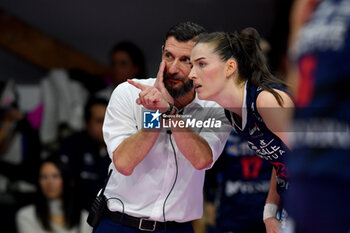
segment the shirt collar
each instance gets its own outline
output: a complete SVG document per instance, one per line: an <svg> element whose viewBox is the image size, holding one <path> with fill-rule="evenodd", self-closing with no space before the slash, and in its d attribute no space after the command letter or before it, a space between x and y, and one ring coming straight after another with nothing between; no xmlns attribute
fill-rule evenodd
<svg viewBox="0 0 350 233"><path fill-rule="evenodd" d="M188 107L195 107L196 105L199 106L203 106L203 101L202 101L199 99L197 94L195 92L195 96L194 98L189 104L185 106L185 108Z"/></svg>

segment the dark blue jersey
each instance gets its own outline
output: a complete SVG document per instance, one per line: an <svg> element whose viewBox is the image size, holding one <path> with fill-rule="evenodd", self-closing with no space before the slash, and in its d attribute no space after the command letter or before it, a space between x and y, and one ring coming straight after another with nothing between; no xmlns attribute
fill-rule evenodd
<svg viewBox="0 0 350 233"><path fill-rule="evenodd" d="M311 175L327 175L340 176L345 180L350 181L350 136L349 132L350 128L349 120L350 100L350 12L350 1L325 1L321 3L309 22L304 27L299 39L299 46L294 50L298 62L300 77L299 93L297 100L298 107L296 113L294 147L297 150L291 163L294 174L306 172Z"/></svg>
<svg viewBox="0 0 350 233"><path fill-rule="evenodd" d="M270 162L274 166L277 175L278 191L279 193L284 190L288 189L288 181L289 175L285 165L285 157L291 152L284 143L273 133L268 129L258 111L256 105L257 96L264 90L260 87L254 86L248 81L245 86L244 99L242 111L242 120L239 116L232 112L225 110L225 113L238 135L248 142L249 147L261 158ZM287 91L284 88L273 85L270 86L283 91Z"/></svg>
<svg viewBox="0 0 350 233"><path fill-rule="evenodd" d="M249 148L247 142L240 137L233 131L229 137L223 153L216 162L213 168L207 171L205 182L205 194L207 201L218 203L216 225L220 232L265 232L265 227L262 219L263 209L269 189L272 167L267 161L263 160L255 155L254 151Z"/></svg>
<svg viewBox="0 0 350 233"><path fill-rule="evenodd" d="M293 154L287 162L291 175L293 186L286 199L286 204L291 217L295 220L297 231L305 233L312 232L350 232L349 214L350 204L349 200L350 194L350 127L349 120L350 96L350 0L325 0L320 2L300 32L295 47L291 50L291 54L297 63L300 76L300 85L298 91L295 124L295 134L293 148Z"/></svg>
<svg viewBox="0 0 350 233"><path fill-rule="evenodd" d="M106 150L100 150L99 144L93 139L89 135L87 131L83 131L74 134L63 141L59 150L58 156L61 161L66 164L69 170L68 176L71 181L78 185L81 196L81 201L84 208L89 209L98 192L102 187L107 176L108 168L111 162Z"/></svg>

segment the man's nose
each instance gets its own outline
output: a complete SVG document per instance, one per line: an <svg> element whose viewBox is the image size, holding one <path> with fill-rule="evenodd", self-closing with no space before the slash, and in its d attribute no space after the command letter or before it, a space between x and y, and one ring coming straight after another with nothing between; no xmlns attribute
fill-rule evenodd
<svg viewBox="0 0 350 233"><path fill-rule="evenodd" d="M179 60L176 60L172 61L169 65L168 72L171 74L175 74L179 72L179 65L180 65L178 61Z"/></svg>

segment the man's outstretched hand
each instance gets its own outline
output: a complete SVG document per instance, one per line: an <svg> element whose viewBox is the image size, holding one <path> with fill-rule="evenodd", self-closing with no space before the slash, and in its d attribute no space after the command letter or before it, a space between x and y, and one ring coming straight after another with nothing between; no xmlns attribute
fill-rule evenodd
<svg viewBox="0 0 350 233"><path fill-rule="evenodd" d="M168 102L163 96L160 90L154 86L148 86L132 80L128 80L128 83L132 85L141 90L139 94L139 98L136 99L136 103L140 105L142 105L146 108L151 110L155 110L159 109L161 113L162 112L166 112L169 107L169 103Z"/></svg>

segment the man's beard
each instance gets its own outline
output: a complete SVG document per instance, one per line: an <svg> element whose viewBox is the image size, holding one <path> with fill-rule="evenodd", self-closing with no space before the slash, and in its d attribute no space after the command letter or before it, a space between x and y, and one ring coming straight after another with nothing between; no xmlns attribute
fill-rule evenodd
<svg viewBox="0 0 350 233"><path fill-rule="evenodd" d="M193 90L193 81L184 77L176 75L172 75L165 72L164 73L164 77L163 81L166 88L170 95L175 99L182 97L189 93L189 92ZM175 88L176 83L168 82L167 81L168 78L178 80L183 84L178 87Z"/></svg>

